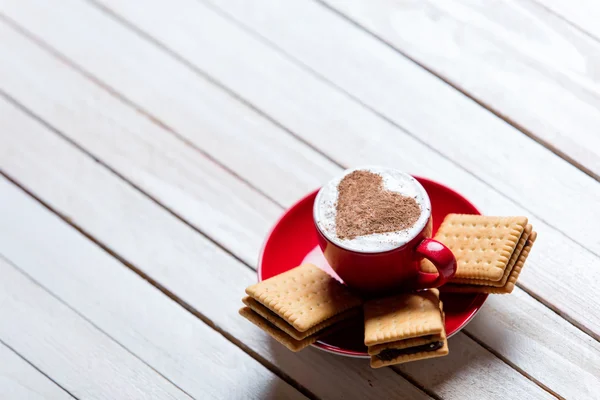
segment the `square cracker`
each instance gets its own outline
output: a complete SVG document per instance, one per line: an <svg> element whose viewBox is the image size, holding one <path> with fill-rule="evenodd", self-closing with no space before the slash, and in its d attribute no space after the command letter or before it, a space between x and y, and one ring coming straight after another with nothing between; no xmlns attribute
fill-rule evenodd
<svg viewBox="0 0 600 400"><path fill-rule="evenodd" d="M310 264L304 264L300 266L276 276L258 283L247 288L246 293L280 317L299 332L304 332L314 327L320 323L344 311L362 305L362 299L353 293L344 285L314 265Z"/></svg>
<svg viewBox="0 0 600 400"><path fill-rule="evenodd" d="M248 307L244 307L239 310L239 314L264 331L280 343L287 347L290 351L297 352L313 344L318 339L317 334L307 337L301 340L296 340L263 318Z"/></svg>
<svg viewBox="0 0 600 400"><path fill-rule="evenodd" d="M457 271L454 279L466 278L471 279L482 279L490 281L499 281L503 278L505 270L515 250L527 224L527 217L498 217L477 215L455 214L448 214L435 235L435 239L443 243L453 251L457 261ZM421 266L424 272L437 272L432 264L425 259Z"/></svg>
<svg viewBox="0 0 600 400"><path fill-rule="evenodd" d="M280 317L254 299L248 296L242 299L242 300L246 306L273 325L293 338L297 340L301 340L318 332L326 328L327 327L360 314L360 308L355 308L347 310L328 319L303 332L297 330Z"/></svg>
<svg viewBox="0 0 600 400"><path fill-rule="evenodd" d="M380 299L371 300L364 305L365 339L365 345L369 346L429 335L438 335L444 330L444 326L439 305L439 290L431 289L423 292L402 294Z"/></svg>
<svg viewBox="0 0 600 400"><path fill-rule="evenodd" d="M465 285L449 283L443 286L443 290L446 292L463 293L479 293L502 294L509 294L513 291L524 264L537 237L537 232L533 231L529 236L524 247L518 257L518 259L510 274L506 283L503 287L496 287L480 285Z"/></svg>
<svg viewBox="0 0 600 400"><path fill-rule="evenodd" d="M452 283L478 285L484 285L498 287L503 287L506 283L521 254L524 247L532 231L532 225L528 224L525 228L523 233L520 238L516 248L511 257L504 271L504 274L501 280L497 281L490 281L482 279L453 278L449 281Z"/></svg>

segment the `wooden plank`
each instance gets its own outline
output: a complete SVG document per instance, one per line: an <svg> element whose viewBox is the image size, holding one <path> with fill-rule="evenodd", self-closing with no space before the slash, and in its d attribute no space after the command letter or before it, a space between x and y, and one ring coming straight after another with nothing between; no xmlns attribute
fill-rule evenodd
<svg viewBox="0 0 600 400"><path fill-rule="evenodd" d="M0 343L0 376L0 397L4 399L16 399L31 400L54 399L58 400L69 399L73 399L73 397L14 352L3 344Z"/></svg>
<svg viewBox="0 0 600 400"><path fill-rule="evenodd" d="M160 373L195 398L229 399L234 398L293 398L297 399L305 397L237 347L137 275L30 197L3 178L0 181L0 245L0 253L10 260L35 281L58 297L127 349L153 367Z"/></svg>
<svg viewBox="0 0 600 400"><path fill-rule="evenodd" d="M498 354L520 368L564 398L598 398L600 383L600 343L565 322L560 316L541 305L522 290L516 290L509 296L490 296L481 311L467 327L466 331L473 337L491 347Z"/></svg>
<svg viewBox="0 0 600 400"><path fill-rule="evenodd" d="M464 193L487 213L500 215L521 214L530 215L530 211L499 193L426 146L331 88L279 54L217 16L198 2L188 4L193 15L214 15L209 21L213 34L197 32L198 24L181 14L176 29L164 33L175 36L172 42L198 65L205 67L210 60L216 59L223 63L223 73L211 64L211 71L285 123L299 136L346 165L361 163L385 164L442 181ZM190 114L186 112L165 114L163 104L171 104L170 110L189 110L189 98L200 99L205 95L194 88L199 77L190 75L186 68L165 57L163 53L102 14L82 3L69 3L70 14L44 4L27 1L28 6L40 12L23 14L18 7L9 14L93 73L158 115L201 148L205 148L243 177L257 186L268 188L270 196L284 204L314 187L304 178L297 178L293 171L309 171L322 183L334 172L331 167L310 170L314 155L302 144L290 142L269 152L267 144L276 135L258 130L251 131L252 140L227 140L228 146L213 145L223 133L212 126L189 124ZM596 338L600 338L600 300L588 296L600 282L595 278L589 279L588 271L597 268L600 262L597 256L583 248L544 222L554 216L544 214L542 218L530 218L540 233L540 238L521 278L524 287ZM55 90L67 91L72 87L89 87L82 81L74 85L57 83L62 79L72 79L61 64L51 62L46 68L57 76L55 89L35 71L28 70L27 66L46 62L25 50L21 56L30 57L23 67L11 55L4 64L6 76L17 73L19 77L4 82L3 86L43 117L59 127L71 127L71 118L81 118L80 114L63 116L53 111L56 106L44 99L54 99ZM345 35L358 49L367 47L374 57L383 57L381 64L402 68L395 62L402 59L364 34L319 7L303 9L297 6L292 8L322 31L322 40L308 43L307 48L320 49L326 38L339 38ZM511 129L443 85L435 88L447 101L446 107L459 107L451 115L458 115L464 121L481 129L495 126L500 133L513 137ZM196 48L197 37L227 37L240 45L240 52L233 49L226 54L205 42L200 50ZM269 169L286 159L294 167L274 185L268 181ZM163 83L142 96L137 90L148 85L141 79L149 71ZM231 240L228 245L246 260L253 259L252 250L237 248L246 244ZM339 58L348 61L347 68L339 68L340 77L360 60L353 51L347 56L340 52ZM435 122L435 133L442 135L444 127L435 116L421 114L421 118L412 121ZM247 119L255 119L255 114L247 110L246 114L232 101L221 104ZM238 155L242 152L259 153L250 169ZM169 15L176 11L151 13L149 7L146 14L162 17L160 26L166 29ZM102 152L95 146L94 151L109 163L121 150ZM547 183L556 189L554 198L564 192L561 181L548 178ZM533 158L528 166L547 165L560 160L553 156L552 160ZM63 128L74 140L83 140L86 133ZM43 29L45 18L63 22L50 29ZM93 31L69 27L73 22L99 28ZM349 51L354 47L335 41L330 50L340 48ZM251 53L269 65L269 71L252 61ZM426 107L412 107L406 116L419 115ZM530 148L519 144L524 151L534 154L542 147ZM574 218L572 222L585 231L589 226ZM578 193L592 211L592 204L577 188ZM163 199L165 195L153 187L153 196ZM207 131L208 136L196 137L192 132ZM92 33L112 31L110 38ZM187 180L186 185L200 185L199 180ZM564 265L571 265L571 273L564 275ZM284 25L294 26L295 20L289 17ZM82 123L94 128L93 118ZM222 196L218 198L224 205L230 196ZM175 81L171 77L185 77L185 82ZM190 211L179 211L187 217L194 214ZM9 54L26 45L19 43ZM193 209L194 205L187 203L180 206ZM149 103L146 99L158 99L157 104ZM277 30L282 38L291 35ZM126 174L132 167L118 169ZM197 114L205 114L198 104ZM331 32L326 34L324 26L331 27ZM525 174L521 174L512 181L519 181ZM116 37L121 46L112 45ZM77 96L69 91L69 100ZM22 84L33 79L36 84ZM421 93L413 87L414 95ZM226 40L218 48L228 45ZM219 115L230 115L226 110ZM300 37L309 37L310 31ZM246 58L236 59L241 54Z"/></svg>
<svg viewBox="0 0 600 400"><path fill-rule="evenodd" d="M540 352L539 358L532 358L540 361L539 366L528 362L523 356L528 353L527 346L529 342L522 342L520 346L516 345L516 350L511 352L502 348L502 342L496 343L483 338L482 341L486 342L486 345L492 348L498 347L502 350L501 354L507 354L511 362L520 367L523 363L528 367L524 369L526 373L543 382L553 382L557 371L546 368L544 361L549 357L560 361L560 353L555 355L552 351ZM28 58L27 64L40 65L44 66L45 71L55 77L52 81L62 87L70 87L87 88L86 84L77 80L71 76L74 74L55 75L56 70L63 71L65 68L53 68L54 63L44 59L44 58ZM69 115L64 116L64 121L60 118L56 118L54 113L49 113L42 115L47 119L61 128L70 138L80 134L74 132L68 123L70 119ZM550 312L562 327L561 331L564 336L581 333L575 329L554 314ZM50 96L41 92L33 96L23 98L27 104L33 106L34 110L46 108L45 107L36 105L36 99L44 99ZM589 369L593 371L598 362L596 357L596 364L591 364L591 366L581 365L576 365L576 370L586 374ZM514 328L517 330L527 329L529 322L525 318L515 323ZM533 304L532 307L540 312L549 312L543 306L526 296L528 302ZM102 95L90 89L86 89L87 94L83 97L91 97L96 98ZM514 301L509 308L512 312L518 311L521 306L520 302ZM247 172L245 176L254 181L261 179L260 175ZM107 153L94 153L102 159L110 160L111 155ZM93 120L94 116L92 111L85 125L94 125ZM294 186L294 176L290 175L287 180L289 186ZM270 194L276 196L280 187L274 186ZM77 98L83 95L74 92L70 94L70 98ZM27 48L27 42L19 43L17 48ZM591 347L588 352L596 356L597 349ZM561 341L560 337L554 335L550 335L551 340ZM88 112L83 109L78 109L77 114L84 115ZM28 165L27 161L15 162L15 165ZM89 145L90 151L96 152L96 146ZM27 82L29 78L21 77L18 81ZM232 242L227 244L235 247L235 243ZM294 168L301 169L303 165L299 165ZM35 174L29 177L35 181ZM548 349L552 349L552 344L548 344ZM13 76L14 72L8 74L5 76ZM97 135L102 136L102 132L98 132ZM27 174L27 172L22 171L20 173ZM507 330L506 335L511 333ZM84 134L78 137L85 137ZM137 158L141 158L138 153ZM323 176L324 180L328 176ZM135 157L134 153L131 157ZM257 160L257 164L261 161ZM591 360L595 360L592 356Z"/></svg>
<svg viewBox="0 0 600 400"><path fill-rule="evenodd" d="M401 3L391 0L379 0L375 2L324 0L329 4L348 16L432 71L522 128L535 138L547 143L600 180L600 139L593 128L600 122L599 100L600 84L594 71L600 62L600 48L597 42L533 1L500 2L491 7L485 1L406 1Z"/></svg>
<svg viewBox="0 0 600 400"><path fill-rule="evenodd" d="M75 396L90 399L128 398L133 399L190 399L187 395L131 354L68 307L52 296L20 272L4 258L0 257L0 318L4 321L0 326L0 339Z"/></svg>
<svg viewBox="0 0 600 400"><path fill-rule="evenodd" d="M506 380L496 380L494 376L502 375L502 369L507 369L509 365L496 363L494 355L475 345L475 342L463 335L457 335L449 340L448 344L450 351L448 356L437 359L423 360L400 366L401 370L408 372L412 378L422 382L427 387L439 394L443 399L454 399L511 398L520 399L531 398L531 392ZM469 389L459 394L449 383L456 380L463 382ZM485 381L473 378L478 375L477 371L485 371L492 379ZM463 348L472 350L468 352L452 351L457 348ZM556 398L546 392L542 392L549 398Z"/></svg>
<svg viewBox="0 0 600 400"><path fill-rule="evenodd" d="M390 369L379 371L371 370L364 360L336 357L315 349L309 349L297 354L291 353L237 314L245 288L256 281L256 274L217 246L105 169L3 99L0 98L0 163L0 170L14 178L75 224L93 236L121 257L164 287L228 335L236 339L320 398L335 398L370 397L392 398L401 393L412 399L426 399L426 395ZM113 106L125 113L128 108L115 101ZM110 108L102 110L113 115Z"/></svg>

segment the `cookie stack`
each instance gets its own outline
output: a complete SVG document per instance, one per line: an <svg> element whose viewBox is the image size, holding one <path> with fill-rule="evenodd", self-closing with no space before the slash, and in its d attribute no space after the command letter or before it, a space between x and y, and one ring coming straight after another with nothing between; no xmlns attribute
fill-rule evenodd
<svg viewBox="0 0 600 400"><path fill-rule="evenodd" d="M305 264L246 288L247 297L242 300L246 306L239 310L240 314L269 334L275 339L292 351L299 351L326 335L343 326L343 322L359 315L361 311L362 299L353 293L344 285L317 267L311 264Z"/></svg>
<svg viewBox="0 0 600 400"><path fill-rule="evenodd" d="M364 304L365 344L368 348L368 353L371 357L371 366L375 368L422 359L444 356L448 354L448 348L444 323L443 305L439 298L439 292L436 288L420 292L403 294L380 299L372 300Z"/></svg>
<svg viewBox="0 0 600 400"><path fill-rule="evenodd" d="M400 293L392 296L365 301L343 284L312 264L304 264L286 272L248 287L240 314L294 352L299 351L334 331L343 328L345 323L364 312L364 341L371 359L371 367L376 368L423 359L444 356L449 353L444 321L444 312L439 290L433 289L412 293ZM512 291L537 235L525 217L493 217L474 215L448 214L434 238L443 243L454 253L457 263L457 271L454 277L440 289L443 292L508 294ZM420 264L423 272L436 273L435 267L425 260Z"/></svg>
<svg viewBox="0 0 600 400"><path fill-rule="evenodd" d="M475 215L449 214L444 220L434 238L444 244L454 253L457 263L457 271L453 278L441 289L446 292L506 294L512 293L522 268L537 237L537 233L533 230L526 217L498 217ZM433 273L438 272L428 260L422 260L421 265L422 271Z"/></svg>

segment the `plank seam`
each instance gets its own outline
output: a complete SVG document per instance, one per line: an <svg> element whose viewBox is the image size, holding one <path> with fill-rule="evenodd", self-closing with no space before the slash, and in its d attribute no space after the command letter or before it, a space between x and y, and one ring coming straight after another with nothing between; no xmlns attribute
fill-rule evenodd
<svg viewBox="0 0 600 400"><path fill-rule="evenodd" d="M443 400L443 398L438 395L434 392L432 390L428 389L410 376L409 374L402 371L396 366L390 366L386 367L389 368L395 373L401 376L408 381L435 400Z"/></svg>
<svg viewBox="0 0 600 400"><path fill-rule="evenodd" d="M584 326L579 326L579 324L567 314L562 312L555 306L531 291L527 288L522 286L520 283L515 284L522 290L534 299L545 306L561 318L568 322L572 325L598 342L600 342L600 335L597 334Z"/></svg>
<svg viewBox="0 0 600 400"><path fill-rule="evenodd" d="M39 282L2 253L0 253L0 258L10 265L30 281L73 312L83 320L95 328L95 329L108 338L131 355L140 361L168 382L192 399L196 399L194 397L149 364L143 359L138 356L109 334L80 312ZM13 184L23 190L23 188L17 185L14 181L9 179ZM4 171L0 171L0 173L4 175ZM31 196L27 191L26 193Z"/></svg>
<svg viewBox="0 0 600 400"><path fill-rule="evenodd" d="M556 12L556 11L542 3L538 0L530 0L538 6L570 26L586 36L591 39L597 42L600 42L600 38L596 37L596 36L574 22L568 19L564 16Z"/></svg>
<svg viewBox="0 0 600 400"><path fill-rule="evenodd" d="M550 388L545 385L533 377L516 365L488 346L480 340L475 336L468 332L468 328L466 328L460 332L462 332L468 337L472 340L503 361L508 365L517 371L521 373L524 377L528 379L534 383L542 389L558 399L565 400L565 398L561 396Z"/></svg>
<svg viewBox="0 0 600 400"><path fill-rule="evenodd" d="M80 399L77 397L67 389L60 384L46 373L38 367L32 362L26 358L6 342L0 338L0 343L6 347L25 362L41 374L66 393L71 397L75 399ZM1 255L0 256L10 264L13 265L11 262Z"/></svg>

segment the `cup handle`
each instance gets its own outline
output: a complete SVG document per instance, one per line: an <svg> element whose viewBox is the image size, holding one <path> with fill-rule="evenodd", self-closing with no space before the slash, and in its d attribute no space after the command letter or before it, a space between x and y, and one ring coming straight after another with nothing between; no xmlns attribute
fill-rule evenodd
<svg viewBox="0 0 600 400"><path fill-rule="evenodd" d="M423 272L419 270L416 282L415 289L436 288L441 286L455 275L457 267L456 260L453 253L443 244L437 240L426 238L416 247L416 252L421 255L432 263L438 271L438 275L431 273Z"/></svg>

